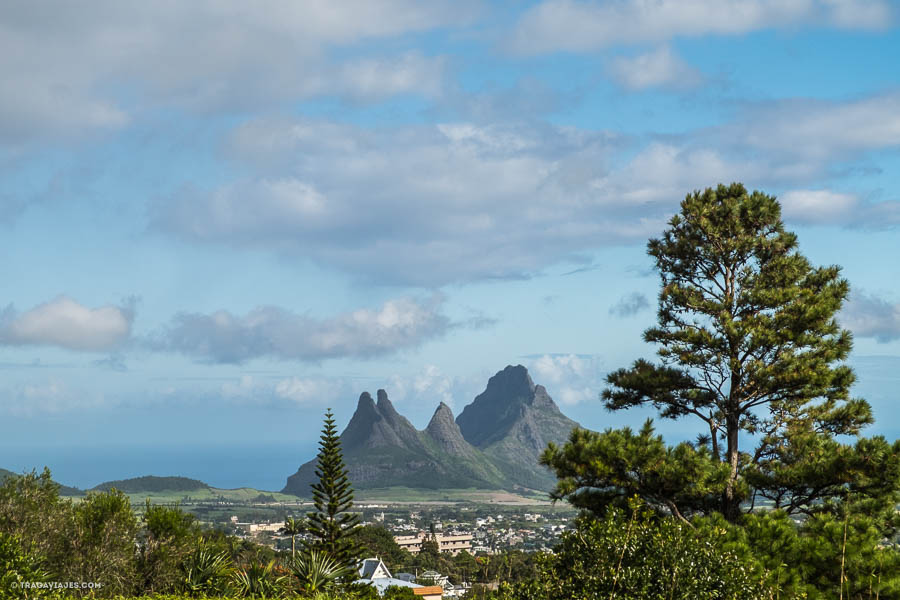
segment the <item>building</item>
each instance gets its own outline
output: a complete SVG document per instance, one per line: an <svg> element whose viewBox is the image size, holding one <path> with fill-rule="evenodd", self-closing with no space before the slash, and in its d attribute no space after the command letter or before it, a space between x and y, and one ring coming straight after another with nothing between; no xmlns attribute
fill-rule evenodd
<svg viewBox="0 0 900 600"><path fill-rule="evenodd" d="M435 538L441 552L449 552L454 556L463 551L471 552L472 544L472 535L459 533L447 533L449 534L436 533ZM395 536L394 538L399 546L407 550L414 555L419 553L423 542L431 536L421 530L417 535Z"/></svg>
<svg viewBox="0 0 900 600"><path fill-rule="evenodd" d="M417 598L421 597L425 600L443 600L443 590L441 586L424 586L416 584L404 579L394 578L381 560L377 558L368 558L360 562L358 584L373 585L381 597L389 587L405 587L412 588L413 592Z"/></svg>
<svg viewBox="0 0 900 600"><path fill-rule="evenodd" d="M425 600L441 600L443 597L443 588L440 586L429 586L425 587L420 587L413 589L413 592L416 597Z"/></svg>

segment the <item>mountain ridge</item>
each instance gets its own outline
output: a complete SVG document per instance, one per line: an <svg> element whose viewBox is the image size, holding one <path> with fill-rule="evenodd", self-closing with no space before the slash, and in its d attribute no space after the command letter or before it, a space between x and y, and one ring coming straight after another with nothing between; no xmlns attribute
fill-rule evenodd
<svg viewBox="0 0 900 600"><path fill-rule="evenodd" d="M534 384L524 365L509 366L490 378L485 390L455 418L449 406L440 402L426 428L420 431L398 412L383 389L376 390L377 403L367 391L360 395L356 411L340 436L344 458L352 482L356 490L399 486L432 489L468 488L487 489L513 489L522 487L545 491L551 488L555 480L549 470L538 464L538 458L548 442L562 443L577 424L563 415L543 386ZM309 495L309 485L315 482L316 458L303 464L288 479L282 492L303 496Z"/></svg>

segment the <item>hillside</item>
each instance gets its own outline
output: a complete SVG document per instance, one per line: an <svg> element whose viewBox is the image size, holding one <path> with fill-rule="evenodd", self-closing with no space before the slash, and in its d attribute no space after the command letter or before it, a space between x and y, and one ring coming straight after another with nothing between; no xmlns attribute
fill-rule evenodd
<svg viewBox="0 0 900 600"><path fill-rule="evenodd" d="M59 494L62 496L67 496L71 497L76 496L84 496L85 492L84 491L74 487L68 486L55 482L59 487ZM7 478L11 476L17 478L20 474L4 469L0 468L0 483Z"/></svg>
<svg viewBox="0 0 900 600"><path fill-rule="evenodd" d="M456 426L449 408L444 405L439 406L428 428L423 431L416 430L408 420L397 412L384 390L378 390L376 403L368 392L361 394L356 411L341 436L343 454L355 489L363 489L402 486L427 489L454 488L480 488L495 489L503 485L503 476L487 458L463 439ZM309 495L309 485L315 481L315 458L301 466L295 474L289 477L283 492L304 496Z"/></svg>
<svg viewBox="0 0 900 600"><path fill-rule="evenodd" d="M354 487L359 490L399 487L428 490L471 488L478 489L503 489L526 488L549 491L553 484L551 473L538 464L538 456L549 441L562 442L577 424L564 416L542 386L534 386L524 366L508 367L490 379L486 390L454 420L451 408L440 402L427 428L417 431L408 420L397 412L384 390L377 390L377 404L368 392L361 393L355 413L340 437L345 462ZM289 477L283 492L308 497L310 485L316 481L314 459L302 464L297 472Z"/></svg>
<svg viewBox="0 0 900 600"><path fill-rule="evenodd" d="M209 485L201 481L177 476L160 477L154 476L143 476L135 478L105 482L93 487L90 491L107 491L114 488L127 494L148 492L152 493L165 492L186 492L211 489Z"/></svg>
<svg viewBox="0 0 900 600"><path fill-rule="evenodd" d="M526 368L520 365L507 367L490 378L485 391L478 395L473 402L464 408L457 421L464 438L491 458L512 481L529 488L548 490L554 485L555 479L550 471L538 465L539 457L549 442L562 443L577 424L562 413L543 386L534 384Z"/></svg>

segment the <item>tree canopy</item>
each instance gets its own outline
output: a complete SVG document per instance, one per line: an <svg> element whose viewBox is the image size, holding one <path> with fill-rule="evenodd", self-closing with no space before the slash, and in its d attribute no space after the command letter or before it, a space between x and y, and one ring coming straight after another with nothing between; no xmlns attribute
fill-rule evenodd
<svg viewBox="0 0 900 600"><path fill-rule="evenodd" d="M635 493L674 512L719 511L733 522L740 517L742 505L763 497L789 512L808 511L854 493L881 498L884 508L896 500L900 447L879 437L844 445L838 436L857 436L873 419L868 402L850 396L855 374L846 362L852 346L851 332L841 328L835 317L850 291L837 266L814 266L798 250L797 236L785 230L776 198L735 184L688 194L661 237L649 241L648 248L660 277L657 323L644 332L644 341L657 345L657 362L640 359L629 368L610 373L602 397L606 408L613 410L652 405L664 419L694 418L700 425L697 442L666 450L657 442L643 448L628 439L629 432L575 432L564 448L551 445L541 459L561 476L554 495L580 503L606 502L602 495ZM614 451L630 445L625 458L615 458ZM622 461L634 463L638 470L622 467ZM648 452L658 455L648 462Z"/></svg>
<svg viewBox="0 0 900 600"><path fill-rule="evenodd" d="M342 566L355 570L360 551L351 538L359 523L359 515L348 511L353 507L353 492L347 469L343 460L340 440L330 408L326 413L319 448L316 471L318 481L311 485L315 511L308 513L308 530L314 539L313 548L325 552Z"/></svg>

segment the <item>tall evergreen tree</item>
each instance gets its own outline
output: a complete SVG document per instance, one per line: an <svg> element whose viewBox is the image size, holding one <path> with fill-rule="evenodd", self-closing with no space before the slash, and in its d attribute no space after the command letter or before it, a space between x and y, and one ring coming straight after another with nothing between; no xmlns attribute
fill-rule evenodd
<svg viewBox="0 0 900 600"><path fill-rule="evenodd" d="M741 516L741 503L760 495L789 511L804 511L843 498L848 492L882 496L884 507L894 500L898 482L882 475L896 473L900 444L889 445L882 437L859 441L853 446L840 443L836 436L854 436L873 419L867 401L849 397L855 374L845 362L851 350L851 333L838 325L835 316L850 291L837 266L815 267L797 251L797 236L785 230L776 198L757 192L750 193L739 183L689 194L661 238L649 240L648 252L655 260L661 280L657 325L644 331L644 341L658 345L658 364L643 359L608 376L609 387L602 396L609 411L650 404L665 418L695 418L702 424L695 453L691 454L692 470L708 471L694 498L683 497L697 477L675 460L654 462L654 476L620 469L615 449L627 447L630 431L618 441L614 434L575 433L566 448L549 447L542 460L561 476L556 495L587 505L593 496L628 487L649 501L671 507L683 503L705 512L716 509L733 522ZM644 447L635 447L629 460L637 465L646 459ZM749 433L756 447L741 452Z"/></svg>
<svg viewBox="0 0 900 600"><path fill-rule="evenodd" d="M349 512L353 505L353 492L347 469L343 460L340 441L331 410L327 410L319 446L316 473L319 481L311 485L315 511L308 514L308 529L314 540L312 544L313 549L326 552L342 566L355 571L358 558L358 550L351 537L359 525L359 514Z"/></svg>

